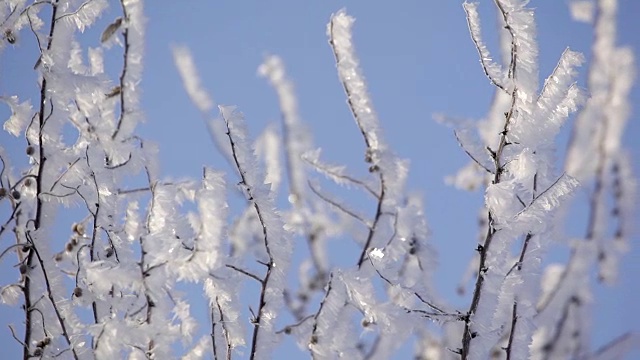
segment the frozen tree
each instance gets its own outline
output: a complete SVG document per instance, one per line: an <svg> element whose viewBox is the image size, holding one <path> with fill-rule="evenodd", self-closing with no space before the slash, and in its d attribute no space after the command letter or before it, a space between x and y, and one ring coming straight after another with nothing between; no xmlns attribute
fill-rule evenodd
<svg viewBox="0 0 640 360"><path fill-rule="evenodd" d="M570 5L575 19L592 24L594 37L586 89L576 83L586 56L567 48L541 86L535 13L526 0L494 0L499 26L499 55L493 58L483 37L478 3L463 3L471 39L480 59L480 67L496 91L489 111L481 121L460 120L444 114L435 117L455 130L452 137L471 160L447 181L463 190L484 190L478 241L464 245L477 250L460 285L461 294L470 287L468 307L457 307L436 292L436 253L430 240L422 196L406 188L410 162L396 154L384 137L385 122L377 116L354 42L354 18L342 9L331 15L325 31L346 101L362 140L364 162L361 170L326 161L299 109L294 86L279 55L267 55L257 72L277 93L282 119L253 139L239 107L217 104L199 77L190 49L177 44L172 48L173 60L186 92L199 112L226 166L202 166L200 179L165 179L160 174L156 147L136 132L143 115L140 95L145 43L145 8L142 0L62 0L40 1L13 0L0 3L0 53L10 52L21 38L32 37L37 47L33 61L37 84L29 91L2 89L1 99L12 115L3 120L5 135L23 139L26 156L0 147L0 259L2 266L0 302L21 312L19 322L2 321L4 335L24 358L129 359L270 358L283 342L297 343L298 357L364 359L388 359L411 344L416 359L606 359L622 357L640 342L637 333L616 334L606 346L595 350L590 344L589 326L592 274L602 283L614 283L619 260L630 247L637 185L622 138L630 113L629 94L635 74L632 50L616 45L616 0L573 1ZM561 234L562 221L572 214L572 198L578 190L588 193L588 217L582 238L569 239ZM349 265L336 265L329 250L330 240L351 241L358 250ZM94 41L82 38L109 10L118 12ZM552 245L571 249L565 264L547 260ZM558 149L560 129L568 123L573 132L567 149ZM191 309L198 297L205 299L206 317ZM343 187L357 193L358 201L347 201L339 194Z"/></svg>

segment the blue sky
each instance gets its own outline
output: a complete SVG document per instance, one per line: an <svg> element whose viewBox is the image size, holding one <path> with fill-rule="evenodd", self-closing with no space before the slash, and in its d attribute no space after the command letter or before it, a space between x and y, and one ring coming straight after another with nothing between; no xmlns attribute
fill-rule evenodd
<svg viewBox="0 0 640 360"><path fill-rule="evenodd" d="M266 54L277 54L284 60L288 73L295 83L302 118L308 125L326 160L347 165L356 172L365 173L361 137L348 110L325 33L325 27L331 14L344 7L357 19L354 32L356 46L374 103L389 143L399 156L412 160L408 187L424 193L427 218L431 231L431 240L439 254L439 265L436 275L438 290L455 304L466 306L468 299L456 296L455 288L475 247L477 212L482 203L482 194L461 192L445 185L443 179L468 161L449 129L434 122L433 113L480 119L486 113L494 90L482 72L476 51L470 39L461 2L452 0L375 2L371 1L203 1L159 1L147 2L147 41L142 102L146 122L138 128L141 135L159 144L162 175L173 178L199 177L203 164L228 170L210 140L197 109L190 102L173 65L171 45L189 46L204 84L217 104L237 105L246 116L251 133L255 136L270 122L279 121L280 115L275 91L255 73ZM640 331L640 314L632 308L640 302L636 284L640 271L639 237L637 231L632 240L632 249L621 265L619 284L615 289L597 289L594 306L594 345L599 345L629 329ZM571 21L565 1L534 1L529 5L536 9L540 45L541 77L548 75L566 46L590 55L591 27ZM0 94L9 96L16 87L25 93L35 88L34 76L10 72L12 64L24 61L34 64L35 58L22 43L15 55L12 48L6 49L1 61ZM619 43L630 45L640 59L640 21L640 1L622 0L619 6ZM635 158L640 160L640 108L634 107L624 139ZM481 7L486 42L496 54L495 25L491 1L484 0ZM0 140L10 153L23 152L22 147L2 133ZM81 36L94 45L102 27L98 26ZM99 22L105 26L117 15L119 8L114 5ZM632 104L640 104L640 89L635 87L632 94ZM579 219L568 232L580 235ZM120 57L112 57L106 65L118 66ZM13 340L0 336L2 347ZM582 86L587 68L582 68ZM566 130L561 141L568 139ZM561 259L564 252L554 255Z"/></svg>

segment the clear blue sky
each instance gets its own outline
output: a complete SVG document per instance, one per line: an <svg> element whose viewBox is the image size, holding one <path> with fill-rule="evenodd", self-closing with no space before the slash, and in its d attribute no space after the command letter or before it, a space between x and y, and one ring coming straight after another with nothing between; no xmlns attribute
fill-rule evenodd
<svg viewBox="0 0 640 360"><path fill-rule="evenodd" d="M200 115L189 100L174 67L170 49L173 44L190 46L204 84L218 104L237 105L246 116L251 133L256 136L267 124L280 119L277 97L267 82L255 74L266 53L281 56L296 87L301 115L312 130L317 145L323 148L324 158L332 162L348 164L352 169L364 170L362 140L348 110L325 33L325 27L331 14L343 7L356 19L354 38L373 100L389 143L400 156L412 160L408 187L424 193L431 240L439 254L437 285L442 295L460 306L469 300L455 295L455 288L475 247L477 210L482 203L482 194L462 192L444 185L443 177L452 174L468 161L449 130L431 120L434 112L479 119L486 113L494 90L480 68L477 54L470 39L461 2L452 0L375 2L371 1L207 1L203 0L173 1L156 0L147 2L147 44L142 97L146 120L139 128L140 135L159 143L162 175L175 178L200 176L202 164L227 169L210 140ZM597 289L594 307L594 345L599 345L629 329L640 331L640 314L633 309L640 301L636 283L640 272L639 236L637 231L632 241L632 249L621 265L619 286L614 289ZM571 21L565 1L531 1L530 6L536 8L542 77L550 73L564 48L568 46L589 56L591 27ZM22 61L34 63L36 58L22 43L16 53L10 46L2 56L0 74L0 95L9 95L17 86L24 94L36 88L34 76L14 73L11 66ZM640 21L640 1L622 0L619 6L619 43L630 45L640 59ZM632 96L633 110L625 140L635 158L640 160L640 89L635 87ZM496 54L492 1L484 0L481 7L486 40ZM97 27L82 36L95 47L100 32L119 12L119 7L113 5ZM23 152L23 147L2 134L0 140L10 153ZM13 340L1 335L0 348L15 348ZM107 66L118 67L119 55L107 61ZM7 316L7 307L1 307L0 316ZM636 174L640 173L640 163L636 160ZM6 117L7 109L2 108L0 114Z"/></svg>

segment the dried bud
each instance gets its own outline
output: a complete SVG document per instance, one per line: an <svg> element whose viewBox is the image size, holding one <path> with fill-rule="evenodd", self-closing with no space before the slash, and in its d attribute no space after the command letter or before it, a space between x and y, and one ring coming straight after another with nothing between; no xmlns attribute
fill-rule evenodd
<svg viewBox="0 0 640 360"><path fill-rule="evenodd" d="M83 293L83 291L80 287L76 287L73 292L73 295L76 297L82 297Z"/></svg>
<svg viewBox="0 0 640 360"><path fill-rule="evenodd" d="M47 337L46 336L43 340L39 341L36 345L37 348L43 348L50 344L51 342L51 338Z"/></svg>
<svg viewBox="0 0 640 360"><path fill-rule="evenodd" d="M30 156L34 154L35 152L35 148L33 146L29 145L26 149L26 154Z"/></svg>
<svg viewBox="0 0 640 360"><path fill-rule="evenodd" d="M80 223L74 223L72 226L72 231L79 235L84 235L85 230L83 225Z"/></svg>
<svg viewBox="0 0 640 360"><path fill-rule="evenodd" d="M63 260L63 255L60 253L59 253L55 255L54 260L57 262L59 262Z"/></svg>
<svg viewBox="0 0 640 360"><path fill-rule="evenodd" d="M292 330L290 326L288 326L284 328L284 333L288 335L291 334Z"/></svg>
<svg viewBox="0 0 640 360"><path fill-rule="evenodd" d="M27 265L23 263L24 264L20 264L19 268L19 272L24 275L24 273L25 275L28 269L28 266Z"/></svg>
<svg viewBox="0 0 640 360"><path fill-rule="evenodd" d="M9 29L8 28L5 32L5 39L11 44L15 44L17 40L14 33Z"/></svg>
<svg viewBox="0 0 640 360"><path fill-rule="evenodd" d="M33 184L33 182L31 178L26 178L24 181L24 186L29 187Z"/></svg>
<svg viewBox="0 0 640 360"><path fill-rule="evenodd" d="M43 354L42 348L37 347L34 351L33 353L33 357L41 357Z"/></svg>
<svg viewBox="0 0 640 360"><path fill-rule="evenodd" d="M65 249L67 252L71 252L73 250L74 246L72 243L73 242L69 242L65 245Z"/></svg>
<svg viewBox="0 0 640 360"><path fill-rule="evenodd" d="M30 245L24 245L25 246L22 246L21 250L23 250L21 251L25 253L28 252L30 249Z"/></svg>
<svg viewBox="0 0 640 360"><path fill-rule="evenodd" d="M16 200L19 200L21 196L20 192L16 190L13 190L11 194L12 198Z"/></svg>

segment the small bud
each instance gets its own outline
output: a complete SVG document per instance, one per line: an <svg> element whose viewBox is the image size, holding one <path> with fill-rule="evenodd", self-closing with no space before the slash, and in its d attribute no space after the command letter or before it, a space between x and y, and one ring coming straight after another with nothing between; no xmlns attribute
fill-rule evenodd
<svg viewBox="0 0 640 360"><path fill-rule="evenodd" d="M24 245L25 246L22 246L21 250L23 250L21 251L25 253L28 252L30 249L30 245Z"/></svg>
<svg viewBox="0 0 640 360"><path fill-rule="evenodd" d="M71 252L73 250L74 246L71 241L65 245L65 249L67 252Z"/></svg>
<svg viewBox="0 0 640 360"><path fill-rule="evenodd" d="M105 95L106 98L111 98L117 96L121 94L121 87L119 86L117 86L113 88L107 93Z"/></svg>
<svg viewBox="0 0 640 360"><path fill-rule="evenodd" d="M367 151L365 154L365 159L364 159L366 163L372 163L373 159L370 151Z"/></svg>
<svg viewBox="0 0 640 360"><path fill-rule="evenodd" d="M33 357L41 357L43 355L43 351L42 348L38 347L34 350L33 355Z"/></svg>
<svg viewBox="0 0 640 360"><path fill-rule="evenodd" d="M24 264L20 264L19 268L19 272L24 275L24 273L25 275L28 269L27 265L23 263Z"/></svg>
<svg viewBox="0 0 640 360"><path fill-rule="evenodd" d="M33 146L29 145L26 149L26 154L30 156L34 154L35 152L35 148Z"/></svg>
<svg viewBox="0 0 640 360"><path fill-rule="evenodd" d="M24 181L24 186L29 187L33 184L33 182L31 178L26 178Z"/></svg>
<svg viewBox="0 0 640 360"><path fill-rule="evenodd" d="M12 198L16 200L19 200L21 196L20 192L16 190L13 190L11 194Z"/></svg>
<svg viewBox="0 0 640 360"><path fill-rule="evenodd" d="M55 255L54 260L57 262L59 262L63 260L63 255L60 253L59 253Z"/></svg>
<svg viewBox="0 0 640 360"><path fill-rule="evenodd" d="M114 252L113 248L109 247L105 250L105 254L107 258L111 258L109 257L113 256Z"/></svg>
<svg viewBox="0 0 640 360"><path fill-rule="evenodd" d="M361 323L362 327L366 328L373 324L374 323L369 320L365 318L366 319L362 319Z"/></svg>
<svg viewBox="0 0 640 360"><path fill-rule="evenodd" d="M76 287L73 292L73 295L76 297L82 297L83 293L83 291L80 287Z"/></svg>
<svg viewBox="0 0 640 360"><path fill-rule="evenodd" d="M284 333L288 335L291 334L292 330L290 326L287 326L286 328L285 326Z"/></svg>
<svg viewBox="0 0 640 360"><path fill-rule="evenodd" d="M8 191L4 188L0 188L0 199L6 196L7 192Z"/></svg>

